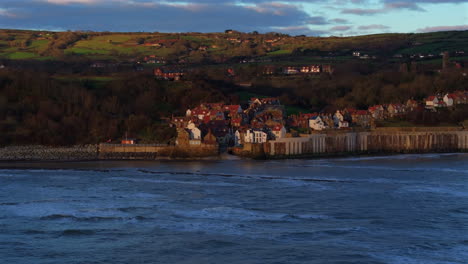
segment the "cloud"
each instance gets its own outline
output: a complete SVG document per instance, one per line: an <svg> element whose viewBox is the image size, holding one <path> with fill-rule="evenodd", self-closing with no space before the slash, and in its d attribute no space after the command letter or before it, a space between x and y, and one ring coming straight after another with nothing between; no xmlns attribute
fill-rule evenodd
<svg viewBox="0 0 468 264"><path fill-rule="evenodd" d="M463 31L468 30L468 24L466 25L447 26L440 26L428 27L417 29L417 32L425 33L428 32L447 31Z"/></svg>
<svg viewBox="0 0 468 264"><path fill-rule="evenodd" d="M0 17L1 17L14 18L18 17L18 15L5 9L0 8Z"/></svg>
<svg viewBox="0 0 468 264"><path fill-rule="evenodd" d="M362 15L372 15L380 13L383 13L383 10L381 9L367 9L357 8L354 8L350 9L344 9L340 12L344 14Z"/></svg>
<svg viewBox="0 0 468 264"><path fill-rule="evenodd" d="M405 2L407 1L395 0L384 0L385 3L396 3L400 2L411 3L421 3L440 4L445 4L450 3L454 4L461 3L465 3L468 1L464 0L416 0Z"/></svg>
<svg viewBox="0 0 468 264"><path fill-rule="evenodd" d="M345 19L339 18L335 18L337 19L333 19L329 20L333 23L340 24L345 24L349 23L349 21Z"/></svg>
<svg viewBox="0 0 468 264"><path fill-rule="evenodd" d="M100 2L102 1L96 0L45 0L43 1L48 3L62 5L73 4L95 4Z"/></svg>
<svg viewBox="0 0 468 264"><path fill-rule="evenodd" d="M326 17L320 16L313 16L312 18L311 16L307 22L307 23L313 25L326 25L332 23L325 18Z"/></svg>
<svg viewBox="0 0 468 264"><path fill-rule="evenodd" d="M330 31L347 31L353 28L350 26L335 26L331 28L330 27Z"/></svg>
<svg viewBox="0 0 468 264"><path fill-rule="evenodd" d="M354 8L342 9L341 13L346 14L360 15L361 16L372 15L390 12L390 11L394 11L403 9L415 11L425 11L425 10L414 3L406 2L392 2L390 3L386 3L382 8L368 9L358 8Z"/></svg>
<svg viewBox="0 0 468 264"><path fill-rule="evenodd" d="M379 24L372 24L370 25L363 25L358 27L359 30L386 30L390 28L391 27Z"/></svg>
<svg viewBox="0 0 468 264"><path fill-rule="evenodd" d="M22 14L20 19L5 19L7 12L1 12L0 28L44 29L49 30L69 30L120 31L200 32L221 32L228 28L249 32L254 31L265 32L278 31L288 34L315 34L320 31L313 31L307 28L308 22L313 21L324 24L326 17L321 22L319 17L312 17L298 5L279 3L265 3L249 4L221 3L213 4L198 2L177 2L112 0L108 1L100 0L16 0L1 0L0 8L7 7Z"/></svg>

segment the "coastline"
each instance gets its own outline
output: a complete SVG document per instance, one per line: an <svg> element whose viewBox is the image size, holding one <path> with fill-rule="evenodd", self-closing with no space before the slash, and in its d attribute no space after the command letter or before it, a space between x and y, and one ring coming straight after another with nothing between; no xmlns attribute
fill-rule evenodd
<svg viewBox="0 0 468 264"><path fill-rule="evenodd" d="M436 129L427 127L406 129L394 128L365 132L351 132L318 133L277 139L268 141L264 143L247 143L243 145L222 150L217 144L196 146L141 144L101 144L66 146L53 146L35 145L13 146L0 147L0 162L39 162L112 161L131 161L135 160L152 161L198 161L202 160L213 161L236 159L271 160L290 159L306 159L365 156L377 156L401 154L456 153L468 153L468 131L457 129Z"/></svg>
<svg viewBox="0 0 468 264"><path fill-rule="evenodd" d="M388 151L346 152L326 153L312 153L293 155L288 155L268 156L262 155L258 156L252 155L237 155L226 153L222 153L217 155L201 157L185 157L163 156L152 158L130 158L126 157L122 158L99 158L99 152L98 145L72 146L62 146L58 147L44 146L28 146L10 146L0 148L0 168L5 169L11 167L7 165L29 163L33 164L46 162L61 163L98 162L123 162L140 161L144 162L159 161L169 162L174 161L211 161L234 160L276 160L299 159L326 159L356 157L379 157L399 155L444 154L457 154L468 153L467 149L458 151L450 150L445 151L441 150L437 150L429 151L425 150L419 151L400 151L402 152ZM37 149L32 152L31 149Z"/></svg>

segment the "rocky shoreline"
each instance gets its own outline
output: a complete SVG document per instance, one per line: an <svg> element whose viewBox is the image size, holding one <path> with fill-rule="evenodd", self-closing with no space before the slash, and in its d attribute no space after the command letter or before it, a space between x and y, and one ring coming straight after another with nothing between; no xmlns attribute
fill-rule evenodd
<svg viewBox="0 0 468 264"><path fill-rule="evenodd" d="M71 146L67 147L56 147L37 145L31 145L27 146L9 146L0 148L0 161L71 161L94 160L98 160L98 145Z"/></svg>

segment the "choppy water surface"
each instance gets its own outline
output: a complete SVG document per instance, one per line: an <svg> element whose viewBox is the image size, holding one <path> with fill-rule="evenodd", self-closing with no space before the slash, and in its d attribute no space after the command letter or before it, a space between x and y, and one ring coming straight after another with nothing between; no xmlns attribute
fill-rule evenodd
<svg viewBox="0 0 468 264"><path fill-rule="evenodd" d="M445 263L468 263L468 154L433 154L315 160L250 161L242 160L179 162L107 162L44 164L1 164L21 168L0 169L0 263L7 263Z"/></svg>

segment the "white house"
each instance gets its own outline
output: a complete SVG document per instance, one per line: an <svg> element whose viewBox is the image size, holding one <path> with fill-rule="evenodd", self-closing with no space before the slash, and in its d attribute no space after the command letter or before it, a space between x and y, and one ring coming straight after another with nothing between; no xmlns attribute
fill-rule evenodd
<svg viewBox="0 0 468 264"><path fill-rule="evenodd" d="M438 106L439 102L438 98L435 96L430 96L425 100L426 108L433 108Z"/></svg>
<svg viewBox="0 0 468 264"><path fill-rule="evenodd" d="M242 145L241 134L239 130L236 130L235 134L234 135L234 142L235 146L239 146Z"/></svg>
<svg viewBox="0 0 468 264"><path fill-rule="evenodd" d="M277 125L273 127L272 131L275 137L275 139L285 138L283 137L285 137L287 132L284 126L282 125Z"/></svg>
<svg viewBox="0 0 468 264"><path fill-rule="evenodd" d="M343 114L339 111L336 111L336 112L333 117L333 122L334 120L335 127L340 127L340 124L344 122L344 118Z"/></svg>
<svg viewBox="0 0 468 264"><path fill-rule="evenodd" d="M309 120L309 127L315 130L322 130L326 128L326 127L321 117L319 116L315 116L310 119Z"/></svg>
<svg viewBox="0 0 468 264"><path fill-rule="evenodd" d="M449 108L450 107L454 105L454 103L455 95L451 94L447 94L443 97L443 100L446 104Z"/></svg>
<svg viewBox="0 0 468 264"><path fill-rule="evenodd" d="M197 128L195 124L191 122L190 121L188 125L187 126L188 131L189 129L190 139L193 140L201 140L201 130L198 128Z"/></svg>
<svg viewBox="0 0 468 264"><path fill-rule="evenodd" d="M249 130L246 131L245 136L244 138L246 143L263 143L267 142L267 135L266 133L262 131L249 129Z"/></svg>

